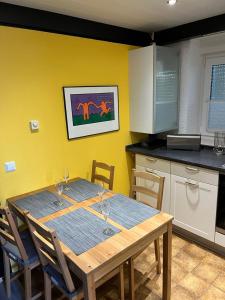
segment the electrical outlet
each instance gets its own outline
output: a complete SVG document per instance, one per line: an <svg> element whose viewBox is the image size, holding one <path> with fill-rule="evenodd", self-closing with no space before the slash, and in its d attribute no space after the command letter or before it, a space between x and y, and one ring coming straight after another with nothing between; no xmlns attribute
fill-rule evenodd
<svg viewBox="0 0 225 300"><path fill-rule="evenodd" d="M16 170L16 165L15 161L11 161L9 162L5 162L4 166L5 164L5 171L7 172L11 172Z"/></svg>

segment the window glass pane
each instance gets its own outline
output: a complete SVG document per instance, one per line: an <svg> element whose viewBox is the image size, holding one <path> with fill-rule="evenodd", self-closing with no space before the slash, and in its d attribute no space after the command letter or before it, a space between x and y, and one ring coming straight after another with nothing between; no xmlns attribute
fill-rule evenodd
<svg viewBox="0 0 225 300"><path fill-rule="evenodd" d="M208 129L212 131L225 131L225 102L218 102L210 101L209 104L208 123Z"/></svg>
<svg viewBox="0 0 225 300"><path fill-rule="evenodd" d="M225 64L218 64L216 65L212 65L211 81L211 85L210 100L225 100Z"/></svg>
<svg viewBox="0 0 225 300"><path fill-rule="evenodd" d="M163 71L157 72L156 77L156 90L157 94L156 101L157 103L162 102L176 102L177 100L177 86L178 76L177 71L172 71L174 70L168 71L167 70Z"/></svg>

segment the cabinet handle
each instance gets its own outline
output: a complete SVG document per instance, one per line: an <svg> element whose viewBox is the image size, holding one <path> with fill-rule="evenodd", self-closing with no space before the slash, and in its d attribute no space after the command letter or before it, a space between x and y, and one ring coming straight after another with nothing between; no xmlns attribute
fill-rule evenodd
<svg viewBox="0 0 225 300"><path fill-rule="evenodd" d="M199 188L199 184L198 183L194 183L187 181L186 180L185 184L190 186L194 188Z"/></svg>
<svg viewBox="0 0 225 300"><path fill-rule="evenodd" d="M194 172L199 172L199 169L192 167L186 167L186 170Z"/></svg>
<svg viewBox="0 0 225 300"><path fill-rule="evenodd" d="M188 181L185 182L186 188L186 197L189 202L193 204L191 205L196 205L198 204L200 199L200 195L199 184L197 183L192 183ZM192 188L197 188L198 190L197 198L195 203L194 204L193 199L189 198L188 191L188 186L190 186Z"/></svg>
<svg viewBox="0 0 225 300"><path fill-rule="evenodd" d="M153 169L147 168L144 170L149 173L156 174L156 173Z"/></svg>
<svg viewBox="0 0 225 300"><path fill-rule="evenodd" d="M151 162L156 162L158 160L155 158L147 158L145 159Z"/></svg>

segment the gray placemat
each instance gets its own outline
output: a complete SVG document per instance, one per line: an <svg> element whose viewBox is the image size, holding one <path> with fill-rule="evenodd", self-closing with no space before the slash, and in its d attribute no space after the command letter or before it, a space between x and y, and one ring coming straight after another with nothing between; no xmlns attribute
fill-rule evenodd
<svg viewBox="0 0 225 300"><path fill-rule="evenodd" d="M71 206L72 204L66 200L61 197L60 198L60 199L63 204L59 206L58 207L57 203L59 200L59 196L52 193L48 191L44 191L19 199L15 202L15 205L22 209L28 210L33 217L37 218L41 218L53 213L61 210Z"/></svg>
<svg viewBox="0 0 225 300"><path fill-rule="evenodd" d="M81 202L86 200L90 198L96 197L97 194L101 189L100 185L92 183L84 179L80 179L66 185L63 192L64 194L77 201L77 202ZM68 187L68 191L67 189Z"/></svg>
<svg viewBox="0 0 225 300"><path fill-rule="evenodd" d="M60 240L66 245L74 252L78 255L94 247L111 236L104 235L103 231L106 227L106 222L83 208L81 208L49 221L44 224L50 228L55 229ZM115 234L121 231L108 223L107 227L109 227L114 231L114 235Z"/></svg>
<svg viewBox="0 0 225 300"><path fill-rule="evenodd" d="M103 201L106 201L110 203L110 213L109 218L127 229L129 229L141 223L147 219L150 218L159 213L159 211L149 206L125 196L120 194L111 197ZM101 208L99 203L97 203L91 206L95 211L101 212Z"/></svg>

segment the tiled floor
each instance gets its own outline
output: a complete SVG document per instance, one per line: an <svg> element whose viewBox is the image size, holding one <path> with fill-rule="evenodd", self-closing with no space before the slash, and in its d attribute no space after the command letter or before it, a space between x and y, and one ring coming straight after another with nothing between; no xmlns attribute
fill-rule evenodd
<svg viewBox="0 0 225 300"><path fill-rule="evenodd" d="M172 253L172 300L189 300L193 299L208 300L225 300L225 259L205 250L193 243L188 242L173 234ZM162 276L156 275L156 272L153 272L149 275L145 274L149 271L149 266L154 259L154 249L151 245L142 255L137 258L135 266L137 270L136 272L137 282L141 283L137 290L136 297L137 300L158 300L162 299ZM117 285L118 282L114 281L100 288L98 292L98 300L119 300ZM128 289L128 281L126 277L126 292ZM128 295L126 299L129 299Z"/></svg>

